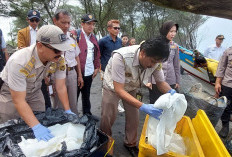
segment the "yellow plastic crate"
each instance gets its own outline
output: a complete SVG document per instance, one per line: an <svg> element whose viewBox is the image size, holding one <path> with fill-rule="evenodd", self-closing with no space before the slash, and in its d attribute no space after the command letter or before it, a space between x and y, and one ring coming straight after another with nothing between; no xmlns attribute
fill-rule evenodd
<svg viewBox="0 0 232 157"><path fill-rule="evenodd" d="M196 157L204 157L204 155L203 150L202 150L196 134L193 127L192 123L189 117L183 116L183 117L177 124L177 128L176 126L175 132L181 135L183 138L186 148L186 152L187 156ZM140 139L139 146L139 157L152 157L157 156L157 152L155 148L152 146L146 143L146 138L145 140L147 125L149 117L147 114ZM182 157L187 157L184 155L178 154L173 152L169 152L167 153L159 156L164 157L177 157L175 156Z"/></svg>
<svg viewBox="0 0 232 157"><path fill-rule="evenodd" d="M209 120L206 114L203 110L198 110L196 117L192 119L192 123L194 127L196 133L199 140L200 144L205 156L208 157L230 157L230 155L214 128L210 121Z"/></svg>

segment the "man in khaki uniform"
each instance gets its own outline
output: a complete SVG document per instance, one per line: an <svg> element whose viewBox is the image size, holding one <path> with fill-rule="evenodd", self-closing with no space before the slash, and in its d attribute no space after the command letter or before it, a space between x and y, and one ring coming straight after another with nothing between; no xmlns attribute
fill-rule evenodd
<svg viewBox="0 0 232 157"><path fill-rule="evenodd" d="M226 96L226 99L227 97L229 103L225 109L221 117L222 124L222 128L219 133L219 136L223 138L226 138L229 132L229 126L230 116L232 109L232 47L231 47L227 49L226 49L223 54L219 62L219 63L216 74L216 80L215 85L216 97L222 96Z"/></svg>
<svg viewBox="0 0 232 157"><path fill-rule="evenodd" d="M26 27L18 31L17 42L18 49L21 49L32 45L36 43L36 35L38 30L38 26L40 21L40 14L38 11L34 10L29 10L26 19L29 25L29 26ZM45 80L42 80L42 84L41 89L44 96L46 108L51 107L51 103L49 95L47 88L47 85L45 84Z"/></svg>
<svg viewBox="0 0 232 157"><path fill-rule="evenodd" d="M50 73L54 73L56 81L56 86L57 92L61 101L64 106L65 112L69 114L74 114L70 110L66 87L65 82L66 72L66 68L64 58L61 56L62 52L70 49L70 46L66 42L66 37L63 32L59 27L51 25L47 25L40 28L37 34L36 44L18 51L13 54L8 61L0 76L2 83L0 94L0 119L2 123L10 119L15 118L21 117L32 129L36 138L39 140L43 140L46 141L53 137L49 129L41 125L33 113L33 111L45 111L45 105L43 96L41 90L42 79Z"/></svg>
<svg viewBox="0 0 232 157"><path fill-rule="evenodd" d="M157 37L152 40L148 40L140 45L136 45L119 49L112 52L112 56L109 61L107 66L106 66L103 83L103 88L102 107L100 129L104 132L110 136L112 135L111 127L116 119L118 102L121 98L123 103L125 111L126 122L125 127L125 135L124 144L125 148L129 151L132 156L138 156L138 149L136 145L137 139L137 131L139 119L139 114L138 109L158 119L161 114L162 114L162 110L153 107L153 104L146 104L142 103L142 99L141 88L145 81L152 75L157 83L157 86L162 93L170 92L168 93L174 94L176 91L169 86L164 80L164 75L162 69L161 62L167 60L169 55L169 47L168 42L165 38Z"/></svg>
<svg viewBox="0 0 232 157"><path fill-rule="evenodd" d="M54 24L60 28L61 28L63 32L67 35L67 41L70 45L73 48L69 50L64 52L65 59L67 67L66 78L66 83L68 94L70 105L71 110L76 114L78 114L77 105L77 86L80 86L81 89L83 85L83 82L80 64L79 56L80 50L76 41L76 40L70 32L68 32L70 26L71 18L69 12L63 9L60 9L55 12L53 19ZM55 108L57 107L61 108L62 106L61 101L60 103L59 99L57 95L55 97Z"/></svg>

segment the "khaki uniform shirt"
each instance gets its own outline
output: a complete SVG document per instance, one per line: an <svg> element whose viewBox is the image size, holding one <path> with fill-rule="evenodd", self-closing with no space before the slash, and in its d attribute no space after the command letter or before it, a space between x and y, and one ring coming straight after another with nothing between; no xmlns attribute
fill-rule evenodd
<svg viewBox="0 0 232 157"><path fill-rule="evenodd" d="M219 62L218 69L217 67L216 77L222 77L222 85L232 88L232 47L231 47L226 50L225 51L222 56Z"/></svg>
<svg viewBox="0 0 232 157"><path fill-rule="evenodd" d="M70 32L67 32L67 41L71 46L73 48L67 51L65 51L65 57L66 63L68 66L69 67L73 67L77 65L76 57L79 55L80 51L80 50L76 41L77 40L74 40L73 36L72 38Z"/></svg>
<svg viewBox="0 0 232 157"><path fill-rule="evenodd" d="M164 75L163 73L161 64L157 63L154 67L150 68L144 69L140 66L139 59L139 54L140 48L139 50L140 45L135 45L133 46L120 48L120 49L113 51L112 55L105 70L103 83L104 87L105 87L114 91L113 82L114 81L124 84L125 86L124 85L125 90L129 92L134 90L138 88L144 84L148 83L148 78L152 76L153 76L157 83L158 82L163 82L164 80Z"/></svg>
<svg viewBox="0 0 232 157"><path fill-rule="evenodd" d="M50 73L54 73L55 78L58 79L64 79L66 76L66 68L64 59L62 56L58 62L58 63L47 62L46 67L40 60L38 56L36 45L35 44L31 46L20 50L14 53L9 59L7 63L0 76L6 85L11 89L15 91L26 91L26 99L32 97L33 97L34 93L41 89L42 79Z"/></svg>

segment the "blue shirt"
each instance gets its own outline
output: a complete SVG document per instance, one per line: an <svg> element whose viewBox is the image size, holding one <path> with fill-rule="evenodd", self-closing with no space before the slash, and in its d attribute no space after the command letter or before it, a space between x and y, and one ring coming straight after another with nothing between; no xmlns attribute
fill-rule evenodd
<svg viewBox="0 0 232 157"><path fill-rule="evenodd" d="M107 65L109 60L111 56L111 54L113 51L122 47L122 42L120 38L116 37L115 43L113 40L111 36L109 35L108 35L104 37L99 40L99 45L101 56L101 70L104 71L105 71L106 65Z"/></svg>

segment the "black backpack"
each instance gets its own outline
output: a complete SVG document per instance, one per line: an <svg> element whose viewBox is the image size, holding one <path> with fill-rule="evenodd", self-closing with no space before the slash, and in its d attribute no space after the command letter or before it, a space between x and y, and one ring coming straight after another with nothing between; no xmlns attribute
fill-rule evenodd
<svg viewBox="0 0 232 157"><path fill-rule="evenodd" d="M81 31L81 29L76 29L77 36L76 37L76 42L79 43ZM96 40L97 41L98 41L95 35L93 35Z"/></svg>

